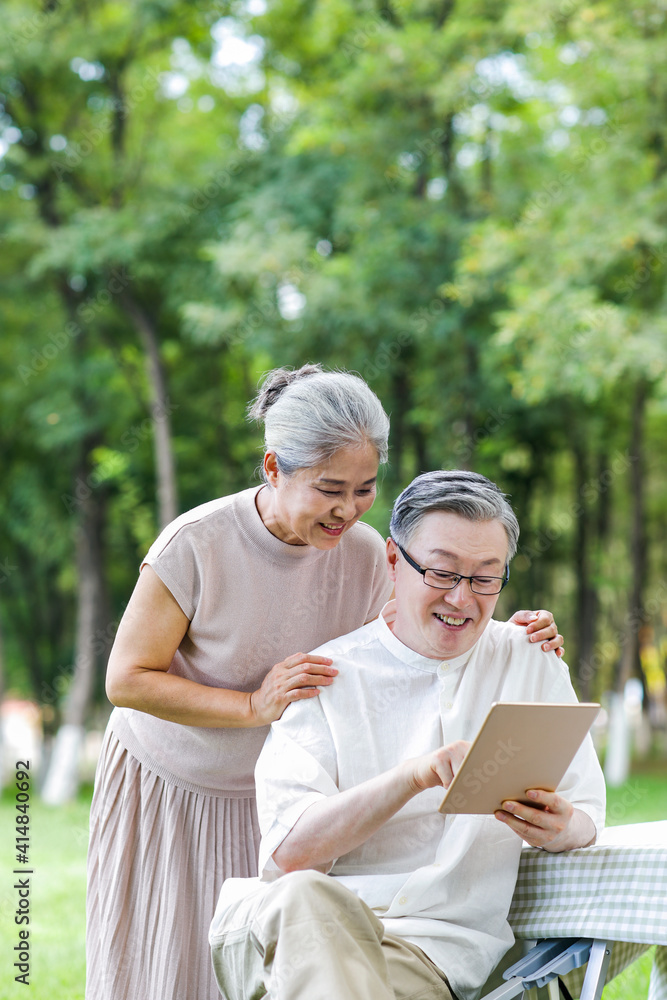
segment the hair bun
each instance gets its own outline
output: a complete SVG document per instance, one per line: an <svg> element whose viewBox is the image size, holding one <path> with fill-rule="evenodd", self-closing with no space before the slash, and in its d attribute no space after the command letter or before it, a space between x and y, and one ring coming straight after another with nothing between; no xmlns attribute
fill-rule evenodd
<svg viewBox="0 0 667 1000"><path fill-rule="evenodd" d="M278 399L286 388L297 381L312 375L322 373L323 367L319 364L306 364L298 369L278 368L267 373L257 395L248 408L248 418L260 421L264 419L268 410Z"/></svg>

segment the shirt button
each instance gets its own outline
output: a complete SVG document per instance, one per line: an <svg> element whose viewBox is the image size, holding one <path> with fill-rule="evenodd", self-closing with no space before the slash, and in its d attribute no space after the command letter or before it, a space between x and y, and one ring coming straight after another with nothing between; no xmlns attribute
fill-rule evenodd
<svg viewBox="0 0 667 1000"><path fill-rule="evenodd" d="M407 898L406 896L402 896L401 898L400 896L399 903L401 905L405 905L403 904L407 903Z"/></svg>
<svg viewBox="0 0 667 1000"><path fill-rule="evenodd" d="M450 709L453 707L451 702L445 702L444 704L444 708L446 709Z"/></svg>
<svg viewBox="0 0 667 1000"><path fill-rule="evenodd" d="M441 666L441 670L444 674L445 673L449 671L450 667L449 663L443 663Z"/></svg>

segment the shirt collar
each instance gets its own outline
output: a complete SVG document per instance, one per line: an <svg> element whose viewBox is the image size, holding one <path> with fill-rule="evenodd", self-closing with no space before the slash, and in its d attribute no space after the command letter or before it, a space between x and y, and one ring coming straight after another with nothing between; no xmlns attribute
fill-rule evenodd
<svg viewBox="0 0 667 1000"><path fill-rule="evenodd" d="M384 605L377 620L379 638L383 645L397 658L419 669L434 673L446 663L451 671L460 668L467 664L475 647L476 643L470 649L456 657L440 660L426 657L407 646L394 635L389 626L396 619L396 600L390 600Z"/></svg>

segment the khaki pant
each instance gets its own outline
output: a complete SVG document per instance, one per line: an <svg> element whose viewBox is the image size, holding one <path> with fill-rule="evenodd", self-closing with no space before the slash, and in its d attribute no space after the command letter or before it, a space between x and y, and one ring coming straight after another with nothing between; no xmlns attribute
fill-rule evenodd
<svg viewBox="0 0 667 1000"><path fill-rule="evenodd" d="M287 874L267 887L263 887L231 907L211 934L212 960L218 984L225 1000L258 1000L267 996L274 1000L444 1000L455 1000L446 978L418 947L384 931L383 924L367 905L337 881L312 870Z"/></svg>

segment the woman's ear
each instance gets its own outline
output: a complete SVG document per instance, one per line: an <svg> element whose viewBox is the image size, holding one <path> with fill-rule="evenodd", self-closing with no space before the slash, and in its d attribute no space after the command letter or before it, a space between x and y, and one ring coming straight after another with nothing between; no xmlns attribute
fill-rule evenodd
<svg viewBox="0 0 667 1000"><path fill-rule="evenodd" d="M276 454L272 451L267 451L264 456L263 465L264 470L267 481L271 486L275 487L277 486L279 471L276 459Z"/></svg>

